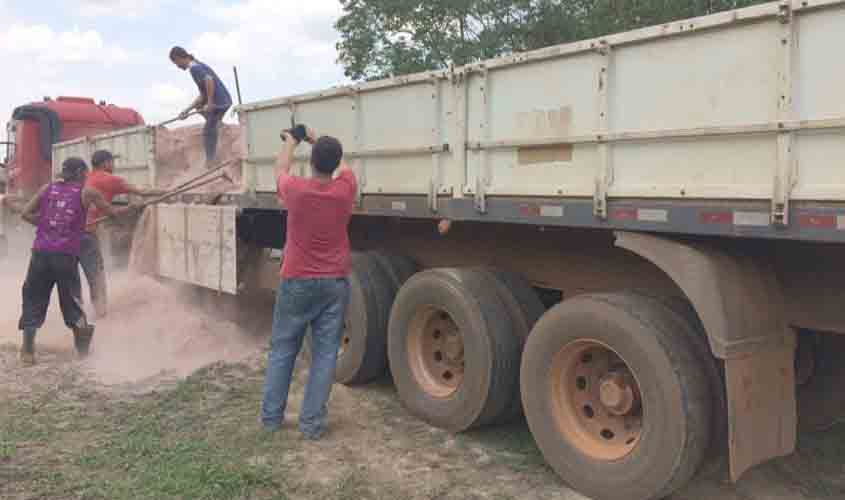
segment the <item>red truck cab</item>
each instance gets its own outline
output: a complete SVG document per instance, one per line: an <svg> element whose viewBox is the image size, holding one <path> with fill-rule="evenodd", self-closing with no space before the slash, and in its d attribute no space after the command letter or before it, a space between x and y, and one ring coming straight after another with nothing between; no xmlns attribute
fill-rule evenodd
<svg viewBox="0 0 845 500"><path fill-rule="evenodd" d="M5 154L0 159L5 165L6 192L25 197L32 195L52 178L51 156L53 143L144 124L144 120L138 112L103 102L97 103L93 98L59 97L54 100L46 97L43 101L20 106L14 110L11 121L7 125L7 141L5 145Z"/></svg>

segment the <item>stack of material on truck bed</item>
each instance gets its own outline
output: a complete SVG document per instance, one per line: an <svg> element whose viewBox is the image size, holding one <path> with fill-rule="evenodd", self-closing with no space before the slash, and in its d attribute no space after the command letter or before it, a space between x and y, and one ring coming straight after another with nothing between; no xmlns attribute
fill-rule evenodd
<svg viewBox="0 0 845 500"><path fill-rule="evenodd" d="M203 142L203 125L192 126L170 129L161 128L156 131L156 146L155 155L157 170L156 186L163 189L178 185L201 173L205 165L205 156ZM227 169L227 172L236 183L240 181L240 156L242 136L241 127L237 125L225 124L220 128L216 163L232 162L232 168ZM205 188L199 188L200 192L216 192L221 187L216 184Z"/></svg>

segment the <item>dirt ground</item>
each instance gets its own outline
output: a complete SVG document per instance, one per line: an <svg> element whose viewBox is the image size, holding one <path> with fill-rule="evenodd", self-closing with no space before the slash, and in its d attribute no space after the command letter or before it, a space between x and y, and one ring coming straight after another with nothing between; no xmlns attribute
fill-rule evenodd
<svg viewBox="0 0 845 500"><path fill-rule="evenodd" d="M77 362L55 304L48 323L38 337L39 365L23 369L17 362L18 334L16 329L23 265L0 265L0 499L157 499L180 498L235 499L482 499L573 500L585 498L570 490L546 467L524 423L454 436L420 422L405 412L388 380L360 388L335 387L330 405L330 434L320 442L301 441L293 423L301 400L304 365L300 363L288 410L288 422L279 433L265 434L257 423L271 305L253 303L245 322L237 325L214 315L211 308L199 306L185 289L170 288L149 280L116 275L111 278L112 307L108 318L98 323L91 359ZM790 500L845 497L845 428L839 427L820 435L802 435L796 455L756 468L735 485L727 483L724 463L710 464L690 486L671 497L676 500Z"/></svg>

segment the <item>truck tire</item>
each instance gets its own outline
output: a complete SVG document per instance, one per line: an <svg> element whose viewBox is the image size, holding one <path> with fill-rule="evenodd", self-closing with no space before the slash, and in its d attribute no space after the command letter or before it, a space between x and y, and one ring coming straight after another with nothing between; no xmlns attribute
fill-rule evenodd
<svg viewBox="0 0 845 500"><path fill-rule="evenodd" d="M406 281L417 272L418 268L415 262L406 256L396 254L374 251L367 254L373 258L375 262L390 279L390 284L389 301L386 305L385 309L382 313L384 317L389 319L390 313L397 294ZM390 376L389 365L385 357L386 368L387 376Z"/></svg>
<svg viewBox="0 0 845 500"><path fill-rule="evenodd" d="M683 297L665 297L659 300L678 315L682 323L678 330L688 335L698 358L706 372L710 388L710 393L713 401L712 422L712 438L706 460L715 462L727 456L728 450L728 427L727 400L724 369L724 362L715 357L711 351L706 331L692 304Z"/></svg>
<svg viewBox="0 0 845 500"><path fill-rule="evenodd" d="M406 256L389 253L377 252L371 252L370 254L381 267L390 277L395 289L394 296L404 283L417 272L418 268L415 262Z"/></svg>
<svg viewBox="0 0 845 500"><path fill-rule="evenodd" d="M525 279L515 273L494 269L488 269L496 283L496 289L500 298L506 306L512 324L512 334L516 336L520 343L520 354L523 345L533 327L546 310L538 295ZM523 414L521 398L518 383L517 383L509 406L502 416L501 423L508 423L518 420Z"/></svg>
<svg viewBox="0 0 845 500"><path fill-rule="evenodd" d="M575 297L550 309L535 326L527 341L522 360L521 376L522 398L529 427L546 460L562 478L582 493L596 500L648 500L662 498L684 485L702 465L712 434L712 400L707 372L687 334L678 331L680 317L659 301L635 294L598 294Z"/></svg>
<svg viewBox="0 0 845 500"><path fill-rule="evenodd" d="M508 310L513 321L513 331L520 339L523 344L535 324L546 311L545 307L537 294L527 281L517 274L511 272L494 269L487 269L497 281L497 289Z"/></svg>
<svg viewBox="0 0 845 500"><path fill-rule="evenodd" d="M506 306L495 291L495 281L489 273L470 269L435 269L416 274L400 289L391 314L388 341L388 354L391 372L401 401L411 413L434 426L456 432L496 422L506 411L516 389L520 342L513 334Z"/></svg>
<svg viewBox="0 0 845 500"><path fill-rule="evenodd" d="M336 382L346 385L357 385L367 383L384 375L387 367L386 346L387 324L389 317L389 308L393 296L391 279L379 265L371 254L356 254L352 261L352 271L349 278L350 288L350 300L347 309L341 346L338 355L335 377Z"/></svg>

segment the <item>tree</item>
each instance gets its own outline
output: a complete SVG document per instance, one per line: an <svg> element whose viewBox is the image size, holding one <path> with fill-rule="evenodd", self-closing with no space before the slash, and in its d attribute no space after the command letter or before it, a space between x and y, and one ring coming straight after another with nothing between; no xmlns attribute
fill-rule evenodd
<svg viewBox="0 0 845 500"><path fill-rule="evenodd" d="M347 76L356 80L369 80L435 69L440 69L506 54L559 44L765 2L766 0L340 0L344 13L336 24L342 40L338 43L339 62L343 65Z"/></svg>

